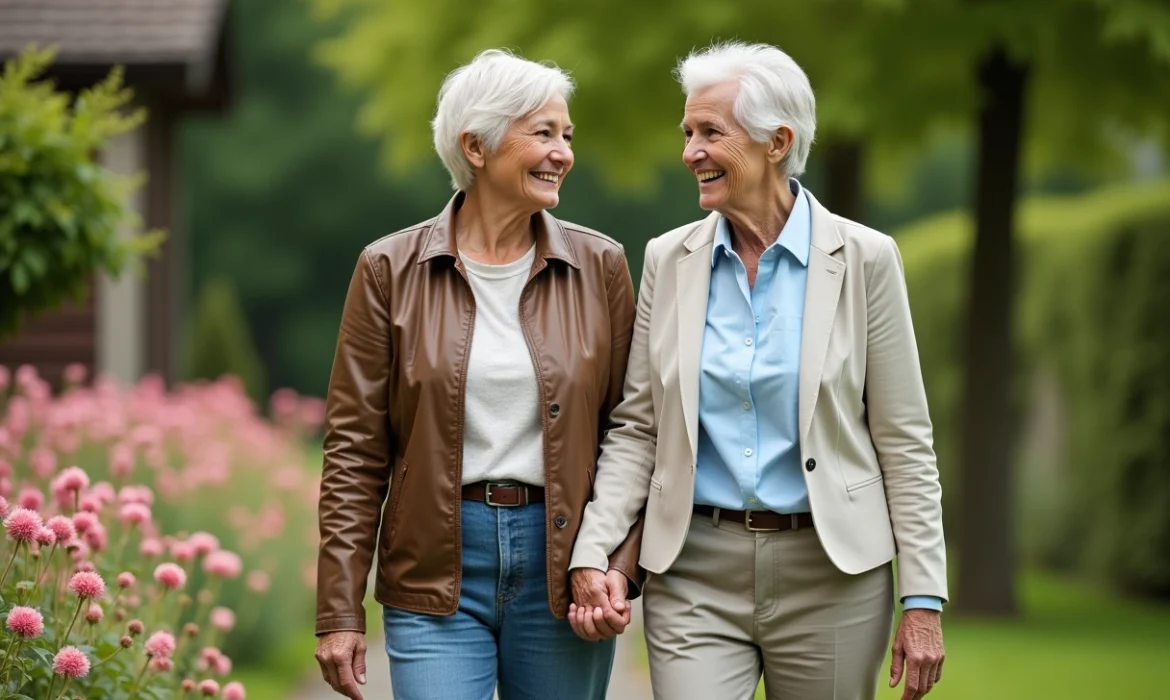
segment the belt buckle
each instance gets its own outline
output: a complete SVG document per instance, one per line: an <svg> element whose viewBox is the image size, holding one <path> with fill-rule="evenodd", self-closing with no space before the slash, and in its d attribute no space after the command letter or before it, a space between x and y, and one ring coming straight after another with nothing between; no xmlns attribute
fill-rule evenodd
<svg viewBox="0 0 1170 700"><path fill-rule="evenodd" d="M492 483L485 484L485 503L490 506L497 507L516 507L528 504L529 497L526 487L523 491L524 495L524 502L519 502L511 504L497 503L492 500ZM495 484L495 486L513 486L519 489L519 485L505 484Z"/></svg>
<svg viewBox="0 0 1170 700"><path fill-rule="evenodd" d="M766 528L752 526L752 516L755 511L751 510L747 510L745 513L744 525L746 530L754 532L766 532L777 531L779 528L772 527Z"/></svg>

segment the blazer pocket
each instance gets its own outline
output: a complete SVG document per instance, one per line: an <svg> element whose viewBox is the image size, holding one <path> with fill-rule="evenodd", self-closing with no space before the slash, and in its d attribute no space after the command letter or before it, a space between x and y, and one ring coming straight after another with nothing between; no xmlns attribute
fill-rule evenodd
<svg viewBox="0 0 1170 700"><path fill-rule="evenodd" d="M884 478L879 474L874 476L853 484L847 484L846 487L848 492L852 492L869 486L879 482Z"/></svg>
<svg viewBox="0 0 1170 700"><path fill-rule="evenodd" d="M660 491L662 490L662 485L661 480L656 477L652 475L650 478L650 483L651 487Z"/></svg>

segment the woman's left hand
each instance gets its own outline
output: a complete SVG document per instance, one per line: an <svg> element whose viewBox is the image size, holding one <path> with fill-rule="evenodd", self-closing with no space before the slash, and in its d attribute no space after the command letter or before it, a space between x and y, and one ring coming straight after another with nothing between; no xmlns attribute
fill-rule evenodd
<svg viewBox="0 0 1170 700"><path fill-rule="evenodd" d="M906 683L901 700L921 700L941 680L942 670L945 655L940 613L932 610L910 609L904 611L893 646L890 687L895 687L904 675Z"/></svg>

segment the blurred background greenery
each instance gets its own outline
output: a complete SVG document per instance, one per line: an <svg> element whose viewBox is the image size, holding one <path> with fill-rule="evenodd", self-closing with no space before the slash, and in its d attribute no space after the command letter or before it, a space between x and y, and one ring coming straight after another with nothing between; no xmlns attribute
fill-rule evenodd
<svg viewBox="0 0 1170 700"><path fill-rule="evenodd" d="M601 230L623 242L636 282L647 239L700 216L692 178L679 162L682 95L670 72L679 57L718 38L766 41L787 50L808 71L818 98L819 132L803 183L833 210L894 235L902 249L936 431L953 574L948 614L948 678L933 697L1156 697L1170 680L1156 659L1170 656L1170 248L1170 6L1162 0L985 0L633 1L432 0L419 4L362 0L252 0L230 4L239 99L229 115L186 118L179 142L189 245L187 377L237 374L259 402L275 386L319 396L325 393L343 298L358 253L369 241L434 215L452 194L432 149L428 125L441 77L484 48L501 46L571 69L580 86L572 104L578 159L555 215ZM279 663L312 665L308 632Z"/></svg>

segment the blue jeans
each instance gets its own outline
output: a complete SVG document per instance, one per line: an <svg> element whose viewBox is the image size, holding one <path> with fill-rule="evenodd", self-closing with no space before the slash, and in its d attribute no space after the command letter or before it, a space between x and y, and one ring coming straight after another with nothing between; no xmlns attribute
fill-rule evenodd
<svg viewBox="0 0 1170 700"><path fill-rule="evenodd" d="M457 612L450 616L429 615L383 607L383 618L394 700L491 700L498 686L500 700L605 700L615 652L615 641L589 642L576 637L567 621L554 618L548 606L546 575L545 510L543 503L517 507L494 507L480 502L462 501L462 588Z"/></svg>

